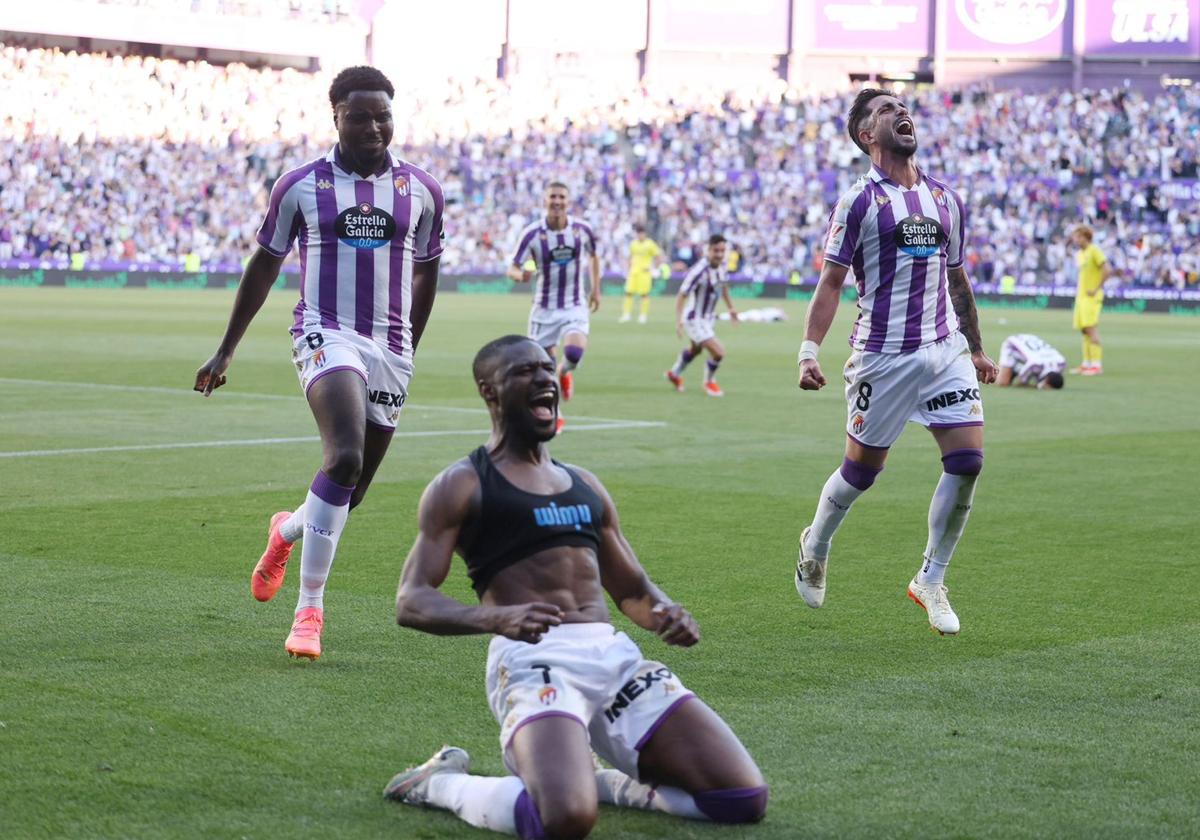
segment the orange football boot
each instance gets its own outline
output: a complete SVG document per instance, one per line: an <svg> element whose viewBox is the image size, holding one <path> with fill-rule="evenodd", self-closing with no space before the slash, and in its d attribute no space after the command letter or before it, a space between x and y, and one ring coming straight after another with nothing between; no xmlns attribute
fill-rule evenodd
<svg viewBox="0 0 1200 840"><path fill-rule="evenodd" d="M718 397L724 397L724 392L715 381L704 382L705 391L709 396Z"/></svg>
<svg viewBox="0 0 1200 840"><path fill-rule="evenodd" d="M571 399L573 395L573 376L572 372L564 369L560 371L559 375L560 393L563 401L567 401Z"/></svg>
<svg viewBox="0 0 1200 840"><path fill-rule="evenodd" d="M285 648L289 655L296 658L318 659L321 654L320 638L323 627L323 610L318 607L306 607L296 612L291 631L285 643Z"/></svg>
<svg viewBox="0 0 1200 840"><path fill-rule="evenodd" d="M672 370L668 370L664 373L667 379L674 387L677 392L684 392L684 384L683 379Z"/></svg>
<svg viewBox="0 0 1200 840"><path fill-rule="evenodd" d="M268 545L252 573L251 582L251 590L254 598L262 603L271 600L281 587L285 576L287 563L294 544L285 541L279 533L280 526L292 515L287 511L280 511L270 518Z"/></svg>

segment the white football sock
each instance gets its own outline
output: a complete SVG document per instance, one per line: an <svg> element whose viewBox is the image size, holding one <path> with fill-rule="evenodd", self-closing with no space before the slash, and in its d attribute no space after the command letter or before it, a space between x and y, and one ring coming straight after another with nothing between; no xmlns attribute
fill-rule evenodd
<svg viewBox="0 0 1200 840"><path fill-rule="evenodd" d="M323 472L318 472L303 506L305 525L301 554L300 589L296 611L309 607L323 607L323 593L339 539L349 514L349 501L353 488L339 485L327 478Z"/></svg>
<svg viewBox="0 0 1200 840"><path fill-rule="evenodd" d="M439 773L430 777L428 783L428 804L451 811L467 823L480 828L511 834L516 834L515 803L525 787L520 779L514 776L500 777L479 776L459 773Z"/></svg>
<svg viewBox="0 0 1200 840"><path fill-rule="evenodd" d="M696 805L692 795L680 789L666 786L652 787L639 782L619 770L613 769L603 769L596 772L598 798L601 802L618 806L658 811L679 817L697 820L709 820Z"/></svg>
<svg viewBox="0 0 1200 840"><path fill-rule="evenodd" d="M805 551L815 557L826 557L829 553L832 537L846 516L852 504L863 492L846 481L839 468L833 472L823 487L805 546Z"/></svg>
<svg viewBox="0 0 1200 840"><path fill-rule="evenodd" d="M304 529L304 505L302 504L291 514L290 518L283 523L279 529L280 536L287 542L294 543L302 538Z"/></svg>
<svg viewBox="0 0 1200 840"><path fill-rule="evenodd" d="M928 518L929 535L923 564L917 576L918 583L942 583L949 563L967 522L978 476L943 473L932 498Z"/></svg>

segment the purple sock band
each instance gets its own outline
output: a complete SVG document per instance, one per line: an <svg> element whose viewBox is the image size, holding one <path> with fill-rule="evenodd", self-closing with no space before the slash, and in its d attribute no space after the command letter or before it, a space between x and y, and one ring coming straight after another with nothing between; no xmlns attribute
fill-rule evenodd
<svg viewBox="0 0 1200 840"><path fill-rule="evenodd" d="M866 491L874 482L883 468L874 468L852 460L847 457L843 461L840 471L843 478L852 486L861 491Z"/></svg>
<svg viewBox="0 0 1200 840"><path fill-rule="evenodd" d="M765 816L768 798L768 786L761 787L710 791L694 794L693 799L699 810L713 822L731 824L758 822Z"/></svg>
<svg viewBox="0 0 1200 840"><path fill-rule="evenodd" d="M323 471L318 471L310 487L311 491L319 498L331 505L340 506L348 505L354 488L353 486L346 487L334 482L325 475Z"/></svg>
<svg viewBox="0 0 1200 840"><path fill-rule="evenodd" d="M694 357L692 353L687 349L682 350L680 358L685 364L689 363Z"/></svg>
<svg viewBox="0 0 1200 840"><path fill-rule="evenodd" d="M976 476L980 474L983 466L983 450L966 448L950 451L941 458L946 473L955 475Z"/></svg>
<svg viewBox="0 0 1200 840"><path fill-rule="evenodd" d="M538 809L526 790L522 790L516 801L514 808L514 813L517 835L524 840L544 840L547 836L544 829Z"/></svg>
<svg viewBox="0 0 1200 840"><path fill-rule="evenodd" d="M563 350L566 360L572 364L578 364L584 354L584 348L576 345L566 345Z"/></svg>
<svg viewBox="0 0 1200 840"><path fill-rule="evenodd" d="M711 360L708 360L706 363L708 370L712 371L716 371L719 366L719 362Z"/></svg>

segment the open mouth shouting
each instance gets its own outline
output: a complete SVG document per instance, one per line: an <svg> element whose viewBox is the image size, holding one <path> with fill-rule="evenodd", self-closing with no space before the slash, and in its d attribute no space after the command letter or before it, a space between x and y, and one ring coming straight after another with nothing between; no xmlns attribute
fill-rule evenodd
<svg viewBox="0 0 1200 840"><path fill-rule="evenodd" d="M556 386L550 386L534 392L530 399L531 414L538 423L547 423L552 424L556 421L558 401L558 391Z"/></svg>
<svg viewBox="0 0 1200 840"><path fill-rule="evenodd" d="M899 136L915 137L915 127L911 119L907 117L902 117L896 121L894 128L895 134Z"/></svg>

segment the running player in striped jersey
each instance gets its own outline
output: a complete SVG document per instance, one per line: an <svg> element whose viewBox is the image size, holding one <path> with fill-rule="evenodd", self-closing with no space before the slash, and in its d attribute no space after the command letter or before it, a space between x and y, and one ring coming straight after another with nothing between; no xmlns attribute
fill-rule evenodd
<svg viewBox="0 0 1200 840"><path fill-rule="evenodd" d="M941 451L943 472L930 505L928 540L922 564L908 586L908 596L926 610L931 627L943 634L957 634L961 623L949 603L944 582L945 571L966 524L983 458L983 411L978 384L996 380L997 367L983 350L973 293L964 269L964 207L957 193L916 166L917 127L903 102L879 89L863 89L857 96L846 121L851 140L872 160L871 169L840 199L830 218L821 277L807 313L805 335L799 356L801 389L816 390L827 384L816 355L832 322L847 273L853 272L860 310L849 341L854 351L844 367L848 416L844 462L822 488L813 522L802 532L795 578L796 590L810 607L821 607L825 596L827 563L831 539L856 498L868 489L882 470L890 448L909 420L928 427Z"/></svg>
<svg viewBox="0 0 1200 840"><path fill-rule="evenodd" d="M323 461L303 504L294 511L276 513L270 520L268 546L250 578L252 594L259 601L271 600L282 584L293 543L302 537L300 594L292 630L284 645L290 655L312 659L320 657L324 588L349 511L361 502L390 442L408 391L414 355L434 302L443 229L443 195L439 183L424 170L391 154L393 86L383 74L371 67L352 67L337 74L329 93L339 142L325 156L284 174L274 185L265 219L257 235L258 245L243 274L226 331L216 353L197 371L194 388L207 396L223 384L237 345L264 302L290 249L299 240L302 291L291 330L294 362L322 441Z"/></svg>
<svg viewBox="0 0 1200 840"><path fill-rule="evenodd" d="M675 365L664 374L679 393L684 390L682 375L688 364L704 350L708 351L710 357L706 364L704 390L709 396L720 397L725 394L715 380L717 370L725 354L723 346L715 336L716 309L718 297L723 299L733 321L737 322L738 316L728 293L728 277L725 265L727 241L721 234L714 234L709 238L705 258L691 267L686 275L676 299L676 335L681 338L686 333L690 343L682 351Z"/></svg>
<svg viewBox="0 0 1200 840"><path fill-rule="evenodd" d="M529 282L537 275L528 327L528 336L542 346L554 359L558 345L562 345L562 357L557 367L562 399L569 400L573 394L573 373L580 363L586 349L590 314L600 308L600 273L594 233L589 224L568 215L569 190L562 182L552 182L545 188L545 216L522 229L507 275L516 282ZM563 422L560 414L557 427L561 430Z"/></svg>
<svg viewBox="0 0 1200 840"><path fill-rule="evenodd" d="M1062 353L1039 337L1029 334L1017 334L1006 338L1001 348L999 359L999 373L995 384L999 386L1031 386L1040 389L1062 389L1064 382L1063 371L1067 363Z"/></svg>

